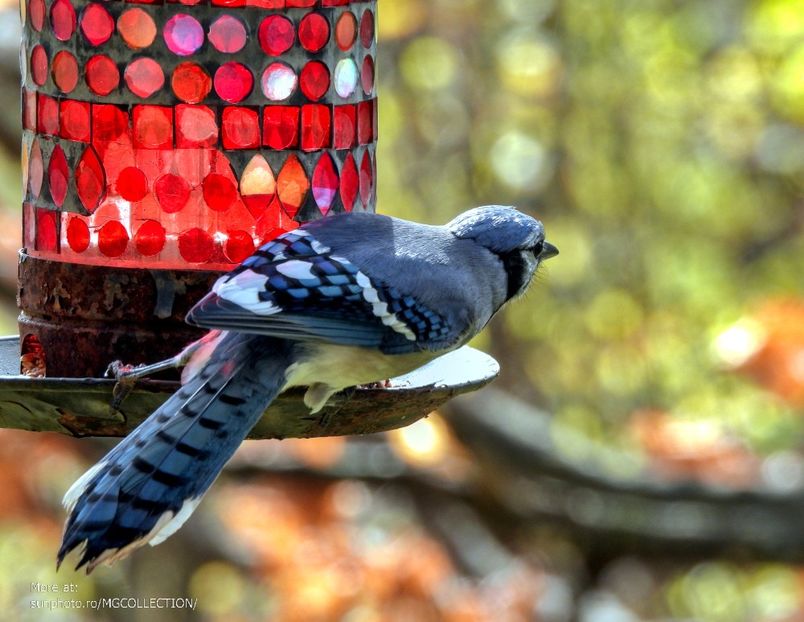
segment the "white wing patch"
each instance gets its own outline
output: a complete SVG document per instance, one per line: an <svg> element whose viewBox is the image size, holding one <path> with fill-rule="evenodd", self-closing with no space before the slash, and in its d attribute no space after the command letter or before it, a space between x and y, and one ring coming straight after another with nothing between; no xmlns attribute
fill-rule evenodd
<svg viewBox="0 0 804 622"><path fill-rule="evenodd" d="M375 316L380 319L383 324L389 327L396 332L401 334L411 341L415 341L415 335L405 323L399 320L395 313L390 312L387 303L381 301L378 292L373 286L369 277L359 270L355 276L357 284L363 289L362 294L365 301L372 305L372 311ZM334 258L341 262L345 262L349 260L339 258Z"/></svg>
<svg viewBox="0 0 804 622"><path fill-rule="evenodd" d="M310 237L310 243L313 250L317 253L322 255L330 253L331 249L320 242L311 236Z"/></svg>
<svg viewBox="0 0 804 622"><path fill-rule="evenodd" d="M270 315L280 312L282 309L273 302L260 300L259 293L265 289L268 278L251 270L245 270L231 277L222 277L213 286L212 291L222 299L226 300L257 314Z"/></svg>
<svg viewBox="0 0 804 622"><path fill-rule="evenodd" d="M63 498L62 503L68 512L72 511L79 498L83 495L88 485L95 475L105 468L107 464L105 461L101 461L89 469L80 477L75 481L65 494Z"/></svg>
<svg viewBox="0 0 804 622"><path fill-rule="evenodd" d="M316 280L318 277L312 273L313 265L309 262L298 260L291 260L278 264L275 267L276 271L287 277L299 280Z"/></svg>
<svg viewBox="0 0 804 622"><path fill-rule="evenodd" d="M155 546L161 543L176 532L187 520L195 510L203 497L200 496L186 499L175 516L170 512L165 514L170 514L170 519L165 523L161 527L148 542L151 546Z"/></svg>

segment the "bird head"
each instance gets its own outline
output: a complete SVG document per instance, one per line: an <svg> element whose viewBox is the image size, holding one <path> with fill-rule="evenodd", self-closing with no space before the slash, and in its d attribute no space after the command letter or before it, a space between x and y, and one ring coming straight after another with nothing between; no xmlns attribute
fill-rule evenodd
<svg viewBox="0 0 804 622"><path fill-rule="evenodd" d="M558 254L558 249L544 239L544 228L541 222L519 211L515 207L501 206L484 206L466 211L448 223L447 227L457 238L473 240L495 255L503 264L508 281L507 299L515 298L526 290L541 262Z"/></svg>

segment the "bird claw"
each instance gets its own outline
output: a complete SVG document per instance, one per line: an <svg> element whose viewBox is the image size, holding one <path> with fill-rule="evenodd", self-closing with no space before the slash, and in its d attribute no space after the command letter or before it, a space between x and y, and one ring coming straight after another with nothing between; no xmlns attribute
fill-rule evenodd
<svg viewBox="0 0 804 622"><path fill-rule="evenodd" d="M118 382L132 372L135 368L135 366L129 364L125 364L119 360L115 360L109 364L104 374L104 377L109 378L114 377Z"/></svg>
<svg viewBox="0 0 804 622"><path fill-rule="evenodd" d="M134 366L129 364L125 364L121 361L115 360L106 368L105 377L109 378L113 377L116 381L112 391L113 392L111 406L114 411L119 411L122 404L135 387L139 377L136 373L137 369L144 367L144 365Z"/></svg>
<svg viewBox="0 0 804 622"><path fill-rule="evenodd" d="M393 387L392 383L390 379L386 379L384 380L378 381L362 385L359 384L360 388L369 389L387 389Z"/></svg>

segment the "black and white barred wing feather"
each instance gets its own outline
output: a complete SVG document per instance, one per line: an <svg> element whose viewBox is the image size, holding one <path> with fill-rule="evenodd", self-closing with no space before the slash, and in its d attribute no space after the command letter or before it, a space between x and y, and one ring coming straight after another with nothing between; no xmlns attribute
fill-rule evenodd
<svg viewBox="0 0 804 622"><path fill-rule="evenodd" d="M186 320L196 326L305 341L322 341L340 345L378 348L387 354L400 354L425 350L444 350L459 340L445 318L420 303L413 297L372 279L346 257L338 256L303 229L296 229L265 245L236 269L218 280L211 292L190 311Z"/></svg>

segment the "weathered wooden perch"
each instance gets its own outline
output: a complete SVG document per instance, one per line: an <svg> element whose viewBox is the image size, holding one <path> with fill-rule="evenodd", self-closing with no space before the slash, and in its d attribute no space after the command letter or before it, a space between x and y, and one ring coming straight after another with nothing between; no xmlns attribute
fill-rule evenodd
<svg viewBox="0 0 804 622"><path fill-rule="evenodd" d="M321 413L312 417L302 401L303 389L287 391L275 400L248 438L300 438L373 433L405 426L425 416L455 396L481 388L497 376L500 367L493 358L471 347L463 347L406 375L392 379L390 388L352 388L335 395ZM34 431L53 431L78 437L91 436L124 436L152 412L179 387L176 381L140 380L118 410L111 408L114 380L95 378L30 378L19 375L19 339L15 336L0 339L0 427Z"/></svg>

